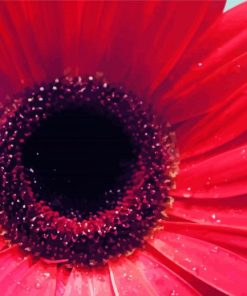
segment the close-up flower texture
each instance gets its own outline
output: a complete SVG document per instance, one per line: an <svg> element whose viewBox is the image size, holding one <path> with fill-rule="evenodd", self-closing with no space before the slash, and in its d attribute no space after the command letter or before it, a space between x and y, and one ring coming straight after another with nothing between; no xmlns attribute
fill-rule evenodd
<svg viewBox="0 0 247 296"><path fill-rule="evenodd" d="M224 0L192 1L0 1L0 295L7 296L88 296L247 295L247 63L247 2L226 10Z"/></svg>

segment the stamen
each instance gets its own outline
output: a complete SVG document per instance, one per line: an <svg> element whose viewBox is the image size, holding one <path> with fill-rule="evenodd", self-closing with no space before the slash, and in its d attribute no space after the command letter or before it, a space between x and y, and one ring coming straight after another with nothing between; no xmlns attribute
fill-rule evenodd
<svg viewBox="0 0 247 296"><path fill-rule="evenodd" d="M50 261L65 262L80 265L94 266L106 262L109 258L129 252L143 244L144 238L161 218L168 198L168 192L172 184L172 175L176 166L175 150L170 127L164 124L154 116L149 106L145 106L143 101L126 92L121 88L112 87L104 82L97 81L91 76L84 82L81 77L57 79L52 83L43 85L36 88L25 97L16 99L13 104L12 108L5 111L0 129L1 137L0 147L1 197L1 209L0 222L7 231L6 236L13 243L17 243L26 251ZM70 208L66 210L60 207L55 208L56 201L61 197L45 198L35 169L27 166L23 160L23 152L27 143L42 124L57 114L72 109L91 108L99 113L117 120L121 125L125 133L130 137L136 156L135 161L129 165L128 178L109 189L103 194L104 204L92 210Z"/></svg>

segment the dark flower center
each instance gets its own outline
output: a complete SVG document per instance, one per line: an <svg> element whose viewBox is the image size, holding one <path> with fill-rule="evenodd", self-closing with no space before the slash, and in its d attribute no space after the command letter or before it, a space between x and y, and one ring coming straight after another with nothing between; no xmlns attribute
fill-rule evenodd
<svg viewBox="0 0 247 296"><path fill-rule="evenodd" d="M144 238L156 224L168 200L168 192L172 183L172 174L176 166L173 142L170 127L160 122L154 115L151 108L132 95L125 92L121 87L113 88L106 83L95 81L92 76L84 82L79 76L75 78L67 77L41 86L14 100L11 107L6 108L1 120L0 132L1 136L0 145L0 199L0 222L6 230L6 238L19 245L26 251L43 258L76 264L93 266L104 263L110 258L133 250L144 242Z"/></svg>
<svg viewBox="0 0 247 296"><path fill-rule="evenodd" d="M24 165L29 168L32 168L36 173L39 184L47 201L51 202L53 208L68 214L68 209L73 209L82 212L86 215L90 212L95 212L102 208L107 208L111 205L106 203L105 193L118 184L119 186L123 177L127 178L128 167L136 161L130 136L125 133L119 121L112 116L97 112L96 108L91 108L85 106L81 108L70 108L54 114L48 119L42 122L39 128L28 138L24 147L23 154Z"/></svg>

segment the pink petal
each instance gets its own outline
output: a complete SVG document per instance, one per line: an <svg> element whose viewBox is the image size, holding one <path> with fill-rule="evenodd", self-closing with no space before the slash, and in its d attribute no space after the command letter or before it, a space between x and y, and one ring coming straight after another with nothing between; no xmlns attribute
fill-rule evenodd
<svg viewBox="0 0 247 296"><path fill-rule="evenodd" d="M115 295L126 296L137 296L141 295L150 296L159 295L155 291L151 284L147 280L141 270L139 270L135 264L130 260L124 257L123 257L118 260L109 263L110 272L111 276L112 283Z"/></svg>
<svg viewBox="0 0 247 296"><path fill-rule="evenodd" d="M180 222L165 221L162 223L164 226L166 231L178 233L193 237L199 239L203 237L204 240L211 242L224 247L233 251L243 256L247 256L247 231L237 230L222 226L214 225L207 225L194 223Z"/></svg>
<svg viewBox="0 0 247 296"><path fill-rule="evenodd" d="M56 286L55 296L63 296L65 291L65 289L70 273L69 269L66 268L62 266L63 267L59 267L57 271Z"/></svg>
<svg viewBox="0 0 247 296"><path fill-rule="evenodd" d="M210 243L183 235L167 232L164 230L157 232L154 239L149 241L149 243L165 256L187 271L208 284L229 295L244 295L246 288L246 280L247 260L232 252Z"/></svg>
<svg viewBox="0 0 247 296"><path fill-rule="evenodd" d="M198 156L204 157L208 155L213 155L217 153L223 152L227 149L229 149L234 146L232 142L246 132L246 122L247 112L245 107L247 100L247 85L245 82L240 89L233 92L229 98L229 102L225 103L224 106L220 106L212 112L209 112L201 118L199 118L190 126L187 124L194 121L189 121L179 126L177 130L176 130L178 142L180 149L180 155L182 159Z"/></svg>
<svg viewBox="0 0 247 296"><path fill-rule="evenodd" d="M220 153L215 156L208 158L204 156L202 160L187 162L182 162L181 164L179 173L176 179L176 188L170 195L180 197L211 198L218 198L235 196L239 195L243 195L247 193L247 185L246 181L247 173L247 146L245 145L233 149L223 153Z"/></svg>
<svg viewBox="0 0 247 296"><path fill-rule="evenodd" d="M193 198L183 199L175 198L172 208L166 210L167 214L203 224L210 224L224 226L235 229L247 229L247 211L246 196L240 196L242 197L237 197L222 199L191 199Z"/></svg>
<svg viewBox="0 0 247 296"><path fill-rule="evenodd" d="M35 81L63 75L64 70L85 74L98 72L103 73L110 81L125 83L136 92L145 95L147 88L155 88L178 60L191 41L195 39L222 11L225 1L218 1L177 2L169 1L133 1L129 2L121 1L115 2L101 1L97 4L93 1L81 1L21 2L15 3L7 2L0 5L0 32L2 39L0 50L1 55L0 70L0 77L5 78L4 83L12 91L23 84L30 84ZM56 18L53 17L56 10Z"/></svg>
<svg viewBox="0 0 247 296"><path fill-rule="evenodd" d="M217 20L207 31L198 42L195 42L192 47L187 53L171 74L167 78L161 86L159 92L164 94L162 99L164 106L162 110L172 123L179 122L193 118L213 110L229 101L229 97L246 82L246 44L247 36L246 32L247 10L247 5L243 4L221 15Z"/></svg>
<svg viewBox="0 0 247 296"><path fill-rule="evenodd" d="M91 296L93 293L92 279L90 277L87 271L83 271L75 268L73 268L68 279L65 289L64 296L82 296L80 295L87 296Z"/></svg>
<svg viewBox="0 0 247 296"><path fill-rule="evenodd" d="M92 271L93 289L93 295L96 296L100 296L103 294L107 296L114 296L115 294L113 289L111 280L108 266L106 267L97 269Z"/></svg>
<svg viewBox="0 0 247 296"><path fill-rule="evenodd" d="M38 262L26 270L25 274L22 277L16 284L10 295L26 296L28 295L43 296L48 296L55 295L56 281L57 266L54 264L45 264L39 260Z"/></svg>
<svg viewBox="0 0 247 296"><path fill-rule="evenodd" d="M6 244L6 239L2 236L0 236L0 250L1 250L5 247L7 243Z"/></svg>
<svg viewBox="0 0 247 296"><path fill-rule="evenodd" d="M22 261L18 260L18 264L16 264L16 267L11 271L6 273L4 277L0 282L1 290L2 295L6 296L10 296L14 295L13 292L14 289L21 284L20 280L21 280L26 272L31 268L32 264L31 256L26 258L25 257ZM16 258L12 258L13 262L15 259Z"/></svg>
<svg viewBox="0 0 247 296"><path fill-rule="evenodd" d="M70 274L68 279L66 279L66 284L63 289L63 292L60 287L60 292L57 293L57 296L66 296L85 295L96 296L105 295L109 296L111 295L115 295L112 288L110 276L108 266L104 267L100 267L93 269L79 269L73 268Z"/></svg>
<svg viewBox="0 0 247 296"><path fill-rule="evenodd" d="M135 265L137 269L138 269L142 272L146 279L152 287L157 293L157 295L184 295L184 296L188 295L192 296L193 295L200 295L198 292L182 279L179 275L174 273L170 270L164 265L160 262L155 259L150 252L148 253L144 251L137 251L132 259L132 261Z"/></svg>
<svg viewBox="0 0 247 296"><path fill-rule="evenodd" d="M21 265L25 262L24 266L25 265L29 266L30 262L22 255L17 246L13 246L0 252L0 270L1 268L0 278L1 288L5 285L6 281L6 277L16 275L16 271L19 267ZM13 281L13 278L10 279Z"/></svg>

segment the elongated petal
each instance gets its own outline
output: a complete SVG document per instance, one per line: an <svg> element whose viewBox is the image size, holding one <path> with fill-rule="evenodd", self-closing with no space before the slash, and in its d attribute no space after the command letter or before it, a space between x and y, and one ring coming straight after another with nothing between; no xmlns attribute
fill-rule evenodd
<svg viewBox="0 0 247 296"><path fill-rule="evenodd" d="M150 252L138 251L132 259L132 260L136 267L138 269L142 272L148 282L150 283L157 293L157 295L191 295L189 296L196 295L201 295L187 283L178 275L169 270L167 267L155 259Z"/></svg>
<svg viewBox="0 0 247 296"><path fill-rule="evenodd" d="M20 264L25 260L24 256L22 255L18 249L19 248L15 246L5 249L5 250L0 252L0 265L2 269L0 276L0 282L4 282L5 278L11 274L15 273L15 269L17 269Z"/></svg>
<svg viewBox="0 0 247 296"><path fill-rule="evenodd" d="M245 82L242 87L231 95L229 102L219 107L214 111L207 114L193 121L193 120L186 122L179 126L176 131L177 133L178 144L180 148L180 154L182 159L186 159L197 156L204 157L210 155L214 155L218 153L223 153L235 145L237 144L232 142L241 137L246 133L246 119L247 115L245 107L247 103L247 85Z"/></svg>
<svg viewBox="0 0 247 296"><path fill-rule="evenodd" d="M173 216L180 217L187 220L205 224L224 226L235 229L247 229L247 209L246 196L242 196L240 197L236 197L224 199L211 199L175 198L172 208L168 209L167 212L168 214Z"/></svg>
<svg viewBox="0 0 247 296"><path fill-rule="evenodd" d="M103 290L104 295L114 296L115 294L113 289L108 266L107 266L103 268L98 268L97 270L93 271L92 272L93 291L93 295L96 296L101 296Z"/></svg>
<svg viewBox="0 0 247 296"><path fill-rule="evenodd" d="M7 296L9 296L14 295L13 292L21 283L22 278L23 278L30 268L31 268L32 264L31 256L25 257L20 252L17 247L11 247L0 253L1 269L2 267L0 283L1 289L1 294Z"/></svg>
<svg viewBox="0 0 247 296"><path fill-rule="evenodd" d="M87 272L82 271L78 270L75 268L73 268L68 279L65 289L64 296L90 296L92 295L92 282Z"/></svg>
<svg viewBox="0 0 247 296"><path fill-rule="evenodd" d="M33 265L22 274L21 278L14 281L15 285L11 291L12 295L24 296L29 295L46 296L55 295L56 280L56 276L57 268L55 264L51 265L39 261ZM13 282L13 277L12 280Z"/></svg>
<svg viewBox="0 0 247 296"><path fill-rule="evenodd" d="M5 85L15 87L56 76L61 76L65 70L84 74L97 72L102 73L109 79L115 82L125 83L135 92L145 94L148 88L153 88L175 64L194 37L199 35L215 18L222 11L225 1L195 1L175 2L171 1L149 2L109 2L105 1L93 2L88 1L78 2L35 2L1 3L0 10L0 27L2 40L0 48L2 55L0 66L0 77L5 77ZM56 17L53 16L56 10Z"/></svg>
<svg viewBox="0 0 247 296"><path fill-rule="evenodd" d="M73 268L71 272L68 277L68 271L65 276L64 271L61 270L62 273L59 280L60 284L56 294L57 296L70 295L74 296L77 295L82 295L99 296L103 293L108 296L115 295L112 286L108 266L104 267L100 267L95 269L90 270L78 269Z"/></svg>
<svg viewBox="0 0 247 296"><path fill-rule="evenodd" d="M222 153L219 153L211 157L205 157L201 160L188 162L185 161L181 163L180 171L176 179L176 188L172 193L173 196L179 196L199 198L218 198L242 195L247 193L246 175L247 173L247 147L244 145Z"/></svg>
<svg viewBox="0 0 247 296"><path fill-rule="evenodd" d="M143 274L140 270L136 268L135 264L126 258L123 257L115 262L110 262L109 265L112 282L114 291L116 295L127 296L132 296L145 295L150 296L159 295L155 291L152 286L147 280Z"/></svg>
<svg viewBox="0 0 247 296"><path fill-rule="evenodd" d="M61 266L63 267L59 267L57 270L56 287L55 296L63 296L65 291L65 288L67 284L68 279L70 274L70 270Z"/></svg>
<svg viewBox="0 0 247 296"><path fill-rule="evenodd" d="M5 247L7 243L6 244L6 239L2 236L0 236L0 250L1 250Z"/></svg>
<svg viewBox="0 0 247 296"><path fill-rule="evenodd" d="M236 254L210 243L183 235L160 231L151 243L155 248L165 256L172 260L184 269L217 289L230 295L242 295L245 291L246 272L247 266L247 260Z"/></svg>
<svg viewBox="0 0 247 296"><path fill-rule="evenodd" d="M168 221L164 221L164 226L166 231L184 234L193 237L200 239L202 238L207 241L214 243L217 245L222 246L244 256L247 256L247 231L238 230L218 225L208 225L196 223L176 222Z"/></svg>
<svg viewBox="0 0 247 296"><path fill-rule="evenodd" d="M163 113L167 115L171 122L179 122L199 115L214 110L228 101L231 94L241 87L245 83L246 71L246 60L245 56L246 50L246 26L247 16L246 18L247 5L243 4L229 11L221 16L212 27L211 26L199 41L194 43L193 48L187 52L186 56L177 64L176 68L164 82L163 88L163 96L162 101L164 105ZM162 91L161 85L160 94Z"/></svg>

